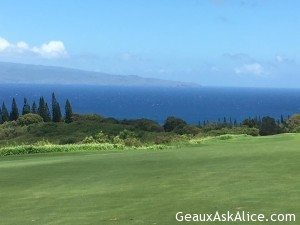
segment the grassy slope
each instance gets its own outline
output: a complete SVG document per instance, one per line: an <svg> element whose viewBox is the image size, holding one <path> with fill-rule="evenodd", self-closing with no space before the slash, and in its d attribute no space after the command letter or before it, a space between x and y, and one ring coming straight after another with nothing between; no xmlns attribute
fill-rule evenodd
<svg viewBox="0 0 300 225"><path fill-rule="evenodd" d="M17 156L1 157L0 162L0 212L1 224L38 224L42 225L53 224L69 225L106 224L160 224L167 225L176 224L174 216L177 211L200 213L207 213L216 211L237 210L265 213L287 212L294 213L299 217L300 209L300 179L299 175L300 167L300 135L279 135L274 137L254 138L243 138L236 140L218 141L214 143L209 142L202 146L154 151L137 151L85 153L62 153L26 156ZM276 223L262 223L266 224L278 224Z"/></svg>

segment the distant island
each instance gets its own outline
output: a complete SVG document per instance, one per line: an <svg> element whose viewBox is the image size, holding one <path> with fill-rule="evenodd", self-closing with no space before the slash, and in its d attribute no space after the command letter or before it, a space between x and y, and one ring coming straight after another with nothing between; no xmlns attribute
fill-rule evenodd
<svg viewBox="0 0 300 225"><path fill-rule="evenodd" d="M123 86L168 87L200 87L200 85L196 83L175 81L151 78L146 78L134 75L113 75L105 73L97 72L87 71L76 69L69 68L48 66L24 64L3 62L0 62L0 82L3 84L49 84L80 85L93 85L116 86Z"/></svg>

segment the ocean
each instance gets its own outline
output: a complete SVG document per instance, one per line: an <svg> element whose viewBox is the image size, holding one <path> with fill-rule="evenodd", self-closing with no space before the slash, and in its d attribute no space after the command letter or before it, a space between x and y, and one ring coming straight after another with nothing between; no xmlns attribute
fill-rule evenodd
<svg viewBox="0 0 300 225"><path fill-rule="evenodd" d="M30 102L34 101L38 102L39 96L44 96L49 103L51 103L51 93L54 92L62 107L67 98L70 100L73 107L73 111L77 113L97 113L106 117L114 117L120 119L147 118L162 123L169 116L175 116L183 119L190 123L197 124L205 120L214 121L225 118L240 121L245 118L259 116L271 116L279 119L281 115L286 117L296 113L300 113L300 89L279 89L247 88L229 88L211 87L189 88L180 87L176 88L152 88L130 87L79 86L55 85L0 85L0 102L4 101L9 109L12 97L16 98L19 108L23 106L23 98L26 97Z"/></svg>

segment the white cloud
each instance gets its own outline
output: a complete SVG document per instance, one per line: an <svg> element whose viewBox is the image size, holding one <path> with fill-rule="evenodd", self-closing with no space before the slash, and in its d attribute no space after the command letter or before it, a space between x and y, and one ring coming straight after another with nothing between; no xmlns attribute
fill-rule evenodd
<svg viewBox="0 0 300 225"><path fill-rule="evenodd" d="M0 37L0 52L1 52L5 50L10 47L10 43L5 39Z"/></svg>
<svg viewBox="0 0 300 225"><path fill-rule="evenodd" d="M67 52L64 46L63 42L59 41L50 41L49 43L43 44L39 47L33 47L32 50L33 52L38 54L45 58L56 58L65 57L67 56Z"/></svg>
<svg viewBox="0 0 300 225"><path fill-rule="evenodd" d="M29 48L28 44L25 42L21 41L22 42L18 42L16 45L17 48L21 50L28 50Z"/></svg>
<svg viewBox="0 0 300 225"><path fill-rule="evenodd" d="M264 67L261 64L257 63L254 63L250 64L244 64L243 66L235 68L235 73L238 74L247 74L262 75L266 74Z"/></svg>
<svg viewBox="0 0 300 225"><path fill-rule="evenodd" d="M40 46L36 46L30 47L26 42L22 41L18 42L15 44L11 43L7 40L3 38L0 37L0 54L8 54L18 56L21 54L33 54L40 57L47 58L58 58L67 57L68 55L67 51L62 41L50 41L47 43L45 43Z"/></svg>
<svg viewBox="0 0 300 225"><path fill-rule="evenodd" d="M290 63L288 64L294 63L294 60L285 56L281 55L276 55L275 60L276 58L276 62L281 64L284 63Z"/></svg>

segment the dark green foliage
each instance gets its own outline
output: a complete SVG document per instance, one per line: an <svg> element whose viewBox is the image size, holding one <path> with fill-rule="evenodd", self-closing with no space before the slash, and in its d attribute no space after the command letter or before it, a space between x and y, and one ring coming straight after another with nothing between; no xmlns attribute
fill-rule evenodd
<svg viewBox="0 0 300 225"><path fill-rule="evenodd" d="M260 127L260 123L258 119L248 118L244 120L243 119L242 125L246 126L250 128L258 128Z"/></svg>
<svg viewBox="0 0 300 225"><path fill-rule="evenodd" d="M279 133L279 128L275 121L275 119L267 116L262 118L262 122L260 128L260 135L264 135L262 136L269 135L273 135Z"/></svg>
<svg viewBox="0 0 300 225"><path fill-rule="evenodd" d="M65 106L65 121L66 123L70 123L73 122L73 118L71 117L73 117L73 113L71 104L70 104L69 100L67 100Z"/></svg>
<svg viewBox="0 0 300 225"><path fill-rule="evenodd" d="M182 127L181 126L177 126L173 131L178 134L182 134L180 135L185 134L196 135L200 133L201 131L201 129L196 126L188 125L186 125Z"/></svg>
<svg viewBox="0 0 300 225"><path fill-rule="evenodd" d="M29 113L24 115L23 115L18 118L17 120L17 124L21 126L25 126L26 124L26 126L32 124L39 123L43 122L43 118L40 116L36 114Z"/></svg>
<svg viewBox="0 0 300 225"><path fill-rule="evenodd" d="M163 132L163 128L156 122L151 120L145 119L139 119L141 120L137 120L135 126L136 129L145 131L154 132Z"/></svg>
<svg viewBox="0 0 300 225"><path fill-rule="evenodd" d="M4 102L3 101L2 107L2 111L1 109L2 113L1 116L2 114L2 122L10 121L9 120L9 114Z"/></svg>
<svg viewBox="0 0 300 225"><path fill-rule="evenodd" d="M70 144L76 144L78 141L76 137L63 137L59 142L59 144L63 145Z"/></svg>
<svg viewBox="0 0 300 225"><path fill-rule="evenodd" d="M35 102L33 102L31 109L31 113L35 114L39 114L38 113L37 107Z"/></svg>
<svg viewBox="0 0 300 225"><path fill-rule="evenodd" d="M142 131L157 132L163 132L163 128L156 122L152 120L146 119L137 119L135 120L122 120L121 122L122 124L131 125L135 127L135 129L142 130Z"/></svg>
<svg viewBox="0 0 300 225"><path fill-rule="evenodd" d="M57 100L56 99L55 95L56 94L52 93L52 121L55 122L61 122L62 118L62 116L60 106Z"/></svg>
<svg viewBox="0 0 300 225"><path fill-rule="evenodd" d="M238 124L236 119L235 118L233 125L233 126L237 126Z"/></svg>
<svg viewBox="0 0 300 225"><path fill-rule="evenodd" d="M240 126L238 127L227 128L225 127L220 129L212 130L205 132L205 135L212 136L216 136L230 134L244 134L254 136L259 136L259 129L255 128L250 128L246 126Z"/></svg>
<svg viewBox="0 0 300 225"><path fill-rule="evenodd" d="M17 105L15 98L13 98L12 105L12 107L10 115L10 120L14 121L18 119L19 115L19 113Z"/></svg>
<svg viewBox="0 0 300 225"><path fill-rule="evenodd" d="M44 122L46 117L46 112L45 101L43 97L42 96L39 100L38 115L39 115L43 118Z"/></svg>
<svg viewBox="0 0 300 225"><path fill-rule="evenodd" d="M44 122L48 122L51 121L51 118L48 106L43 97L41 97L39 101L38 114L39 115L43 118Z"/></svg>
<svg viewBox="0 0 300 225"><path fill-rule="evenodd" d="M280 119L280 123L283 124L285 121L283 115L281 115Z"/></svg>
<svg viewBox="0 0 300 225"><path fill-rule="evenodd" d="M173 117L168 117L165 122L163 126L165 131L167 132L171 132L172 131L176 128L179 129L177 128L182 128L186 125L188 124L183 120L179 118Z"/></svg>
<svg viewBox="0 0 300 225"><path fill-rule="evenodd" d="M29 106L28 102L26 98L24 98L24 103L22 113L22 115L25 115L31 112L30 108L30 104Z"/></svg>
<svg viewBox="0 0 300 225"><path fill-rule="evenodd" d="M127 146L141 146L142 144L140 140L139 140L137 136L133 131L130 131L126 129L119 133L119 135L114 138L114 142L118 144L123 144Z"/></svg>
<svg viewBox="0 0 300 225"><path fill-rule="evenodd" d="M296 133L300 132L300 114L296 114L292 116L285 120L284 119L284 123L281 124L281 126L284 132L298 132Z"/></svg>
<svg viewBox="0 0 300 225"><path fill-rule="evenodd" d="M96 136L101 132L105 133L111 138L116 136L125 129L131 130L134 128L131 126L119 124L114 124L102 122L98 122L100 121L94 119L99 117L92 116L81 116L80 119L69 124L65 123L55 123L51 122L47 123L40 123L32 124L26 127L23 132L13 136L12 137L14 138L9 140L3 136L3 140L0 135L0 146L16 143L26 143L31 144L43 139L48 140L52 143L56 144L69 143L81 143L84 138L90 136ZM0 128L0 132L1 134L1 126Z"/></svg>
<svg viewBox="0 0 300 225"><path fill-rule="evenodd" d="M109 118L105 118L104 117L103 122L108 123L115 124L119 124L120 122L120 121L114 118L110 117Z"/></svg>
<svg viewBox="0 0 300 225"><path fill-rule="evenodd" d="M0 107L0 124L3 124L2 113L2 109Z"/></svg>
<svg viewBox="0 0 300 225"><path fill-rule="evenodd" d="M119 138L123 140L130 138L136 138L136 134L133 132L126 129L122 131L119 133Z"/></svg>
<svg viewBox="0 0 300 225"><path fill-rule="evenodd" d="M92 121L96 123L99 123L104 121L104 118L97 114L86 114L82 115L78 114L73 114L73 120L76 121L83 121L81 122L88 121Z"/></svg>
<svg viewBox="0 0 300 225"><path fill-rule="evenodd" d="M170 133L162 133L159 135L157 135L153 137L155 145L156 144L168 144L170 143L175 139L173 135L170 135Z"/></svg>
<svg viewBox="0 0 300 225"><path fill-rule="evenodd" d="M51 116L49 108L47 102L45 105L46 113L45 123L46 122L50 122L51 120Z"/></svg>

